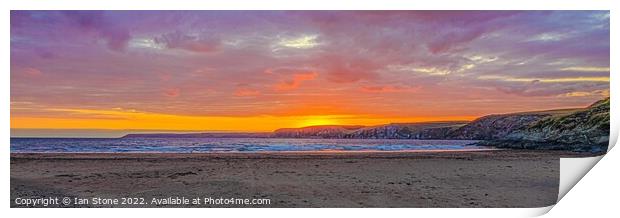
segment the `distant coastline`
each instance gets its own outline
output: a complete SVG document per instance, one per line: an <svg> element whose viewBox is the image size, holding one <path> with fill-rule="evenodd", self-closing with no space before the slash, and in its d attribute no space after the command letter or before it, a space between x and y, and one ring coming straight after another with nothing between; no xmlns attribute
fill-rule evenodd
<svg viewBox="0 0 620 218"><path fill-rule="evenodd" d="M120 138L269 138L273 137L273 133L267 132L228 132L214 133L207 132L203 133L144 133L128 134Z"/></svg>
<svg viewBox="0 0 620 218"><path fill-rule="evenodd" d="M408 123L396 123L374 126L348 125L331 125L311 126L299 128L285 128L276 130L272 132L252 133L236 133L232 132L210 133L181 133L127 134L121 138L317 138L336 139L340 138L353 139L412 139L473 140L482 140L481 145L508 148L585 151L597 152L606 151L609 139L609 109L610 101L608 97L585 108L578 108L489 115L481 117L472 121L451 121Z"/></svg>

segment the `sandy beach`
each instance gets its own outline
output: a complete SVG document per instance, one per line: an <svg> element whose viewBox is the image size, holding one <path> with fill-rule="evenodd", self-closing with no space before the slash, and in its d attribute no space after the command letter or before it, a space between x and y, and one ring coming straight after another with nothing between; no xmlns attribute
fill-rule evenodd
<svg viewBox="0 0 620 218"><path fill-rule="evenodd" d="M92 198L143 198L147 204L133 205L104 205L82 204L56 205L71 207L542 207L554 204L558 195L559 173L559 157L577 156L573 152L497 150L493 151L452 152L389 152L375 153L359 152L347 153L329 152L297 153L167 154L158 153L130 154L126 153L34 154L11 154L10 186L12 207L25 207L16 203L16 199L49 197ZM165 199L169 197L269 199L270 204L252 205L211 204L189 205L152 204L152 199Z"/></svg>

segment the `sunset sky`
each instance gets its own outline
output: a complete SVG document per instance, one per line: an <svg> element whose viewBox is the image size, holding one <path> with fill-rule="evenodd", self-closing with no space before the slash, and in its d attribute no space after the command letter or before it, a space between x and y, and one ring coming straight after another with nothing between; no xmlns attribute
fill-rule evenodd
<svg viewBox="0 0 620 218"><path fill-rule="evenodd" d="M271 131L278 128L330 124L351 124L372 125L399 122L454 120L469 120L487 114L586 106L609 95L610 36L608 11L334 11L11 11L11 128L19 135L19 131L40 135L62 132L92 130L89 134L110 131Z"/></svg>

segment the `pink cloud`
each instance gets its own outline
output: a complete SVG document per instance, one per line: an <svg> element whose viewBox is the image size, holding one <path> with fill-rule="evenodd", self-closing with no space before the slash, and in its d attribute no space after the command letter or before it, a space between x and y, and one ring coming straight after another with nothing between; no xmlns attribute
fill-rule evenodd
<svg viewBox="0 0 620 218"><path fill-rule="evenodd" d="M455 47L465 44L474 40L482 36L485 32L485 27L475 27L467 29L461 29L454 27L445 33L438 34L435 39L428 43L428 48L431 53L436 54L446 52Z"/></svg>
<svg viewBox="0 0 620 218"><path fill-rule="evenodd" d="M32 78L36 78L42 76L42 72L39 70L35 68L26 68L22 70L22 73L28 77Z"/></svg>
<svg viewBox="0 0 620 218"><path fill-rule="evenodd" d="M262 72L265 74L272 75L274 73L272 69L266 69Z"/></svg>
<svg viewBox="0 0 620 218"><path fill-rule="evenodd" d="M272 111L285 110L292 105L337 105L340 110L346 106L363 113L385 110L401 115L408 113L398 109L415 106L430 113L454 113L465 108L448 107L456 102L462 105L470 104L468 111L492 110L479 102L506 101L505 107L536 101L535 108L544 108L543 100L572 93L585 93L609 88L609 82L533 83L518 81L482 79L489 75L519 78L549 79L567 77L609 77L609 72L564 71L559 69L574 67L609 67L609 11L527 11L518 13L506 11L390 11L366 12L336 11L228 11L224 12L196 11L11 11L11 100L32 102L49 107L67 108L84 106L110 108L130 103L138 110L164 113L233 115L246 114L268 114ZM316 34L322 46L274 51L274 45L282 40ZM556 103L553 107L577 105L599 97L592 95L579 98L562 97L564 103ZM531 40L542 34L562 34L557 40ZM423 86L412 99L408 94L417 91L416 85ZM140 37L129 41L131 46L126 47L128 36ZM227 107L212 107L210 101ZM434 104L420 105L419 101L428 101ZM428 68L451 73L439 74ZM255 105L252 110L247 110L248 103ZM438 111L435 105L448 106ZM516 98L525 99L521 102L509 101ZM472 94L472 90L481 90L481 94ZM109 52L122 49L127 52Z"/></svg>
<svg viewBox="0 0 620 218"><path fill-rule="evenodd" d="M235 91L234 95L238 97L255 96L257 96L261 94L261 92L260 91L248 88L239 88Z"/></svg>
<svg viewBox="0 0 620 218"><path fill-rule="evenodd" d="M158 73L158 75L159 79L163 82L167 82L171 80L172 79L172 75L169 73L161 72L163 73Z"/></svg>
<svg viewBox="0 0 620 218"><path fill-rule="evenodd" d="M422 87L411 87L397 86L399 85L394 86L390 85L383 86L377 85L379 86L365 86L361 87L362 92L377 93L390 93L411 92L415 92L419 91Z"/></svg>
<svg viewBox="0 0 620 218"><path fill-rule="evenodd" d="M168 89L164 89L163 94L164 96L169 97L178 97L180 94L180 89L178 88L166 88Z"/></svg>
<svg viewBox="0 0 620 218"><path fill-rule="evenodd" d="M318 75L318 73L314 72L308 72L306 73L298 73L294 74L292 79L284 81L281 82L275 85L275 90L279 91L283 91L295 89L299 87L303 81L315 80Z"/></svg>
<svg viewBox="0 0 620 218"><path fill-rule="evenodd" d="M204 68L197 69L193 71L193 74L200 75L204 75L212 73L213 70L212 69L208 67L204 67Z"/></svg>
<svg viewBox="0 0 620 218"><path fill-rule="evenodd" d="M330 81L337 83L350 83L359 81L365 79L373 79L379 76L377 74L375 71L377 68L376 64L372 61L364 58L344 58L340 56L333 55L323 56L321 61L326 63L326 67L327 77Z"/></svg>

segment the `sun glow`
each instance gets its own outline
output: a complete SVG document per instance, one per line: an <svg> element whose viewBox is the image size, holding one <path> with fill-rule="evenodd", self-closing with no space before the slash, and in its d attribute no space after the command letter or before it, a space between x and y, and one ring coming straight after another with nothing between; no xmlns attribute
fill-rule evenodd
<svg viewBox="0 0 620 218"><path fill-rule="evenodd" d="M473 120L475 116L437 117L381 117L354 115L311 115L289 116L267 116L263 115L251 116L194 116L163 114L123 109L95 110L91 109L58 108L46 110L53 113L56 117L39 117L17 116L11 118L11 128L16 129L93 129L120 130L159 130L182 131L230 131L253 132L269 132L281 128L300 127L322 125L362 125L369 126L397 122L403 123L410 122L440 121L451 120Z"/></svg>
<svg viewBox="0 0 620 218"><path fill-rule="evenodd" d="M340 123L335 120L332 119L327 116L311 116L309 117L304 119L299 125L300 127L309 126L328 125L337 125Z"/></svg>

